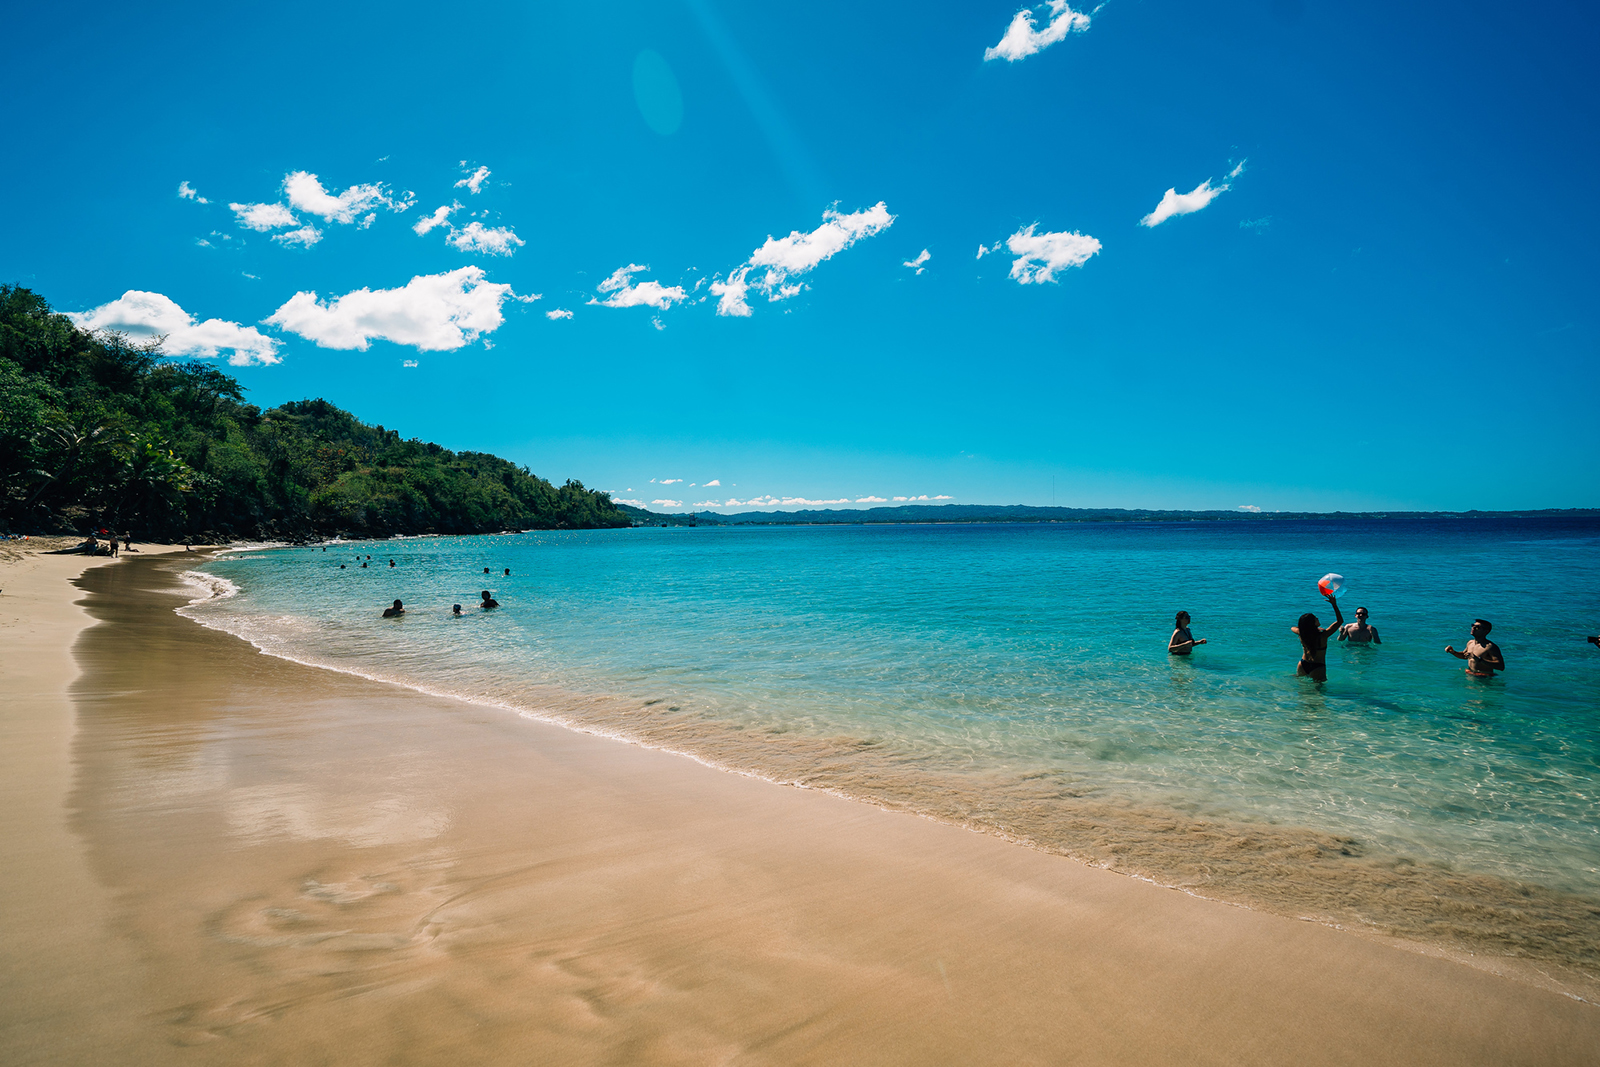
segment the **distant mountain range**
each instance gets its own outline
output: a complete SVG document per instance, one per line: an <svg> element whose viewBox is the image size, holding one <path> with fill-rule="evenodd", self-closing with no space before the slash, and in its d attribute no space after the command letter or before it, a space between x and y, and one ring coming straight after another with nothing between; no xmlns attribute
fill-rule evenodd
<svg viewBox="0 0 1600 1067"><path fill-rule="evenodd" d="M1499 519L1510 518L1563 518L1600 521L1600 509L1556 509L1509 511L1422 512L1418 511L1328 512L1260 512L1233 510L1192 511L1178 510L1045 507L1018 505L908 505L862 509L831 509L720 514L707 511L669 515L621 504L617 506L638 525L696 526L701 525L760 525L986 523L1180 522L1255 522L1350 519L1403 521L1427 518Z"/></svg>

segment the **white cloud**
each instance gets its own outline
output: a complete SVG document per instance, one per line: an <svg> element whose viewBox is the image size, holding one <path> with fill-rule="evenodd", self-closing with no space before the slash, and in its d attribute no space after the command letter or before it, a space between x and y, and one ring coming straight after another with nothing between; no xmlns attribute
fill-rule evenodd
<svg viewBox="0 0 1600 1067"><path fill-rule="evenodd" d="M976 259L981 260L985 254L989 254L998 253L1002 246L1003 242L997 241L991 246L980 245L977 252Z"/></svg>
<svg viewBox="0 0 1600 1067"><path fill-rule="evenodd" d="M286 176L284 186L290 206L322 218L326 221L348 224L371 207L381 205L394 210L404 210L409 204L399 206L386 195L381 184L354 185L335 196L326 191L315 174L299 170Z"/></svg>
<svg viewBox="0 0 1600 1067"><path fill-rule="evenodd" d="M624 504L635 507L642 508L646 506L644 500L632 499L626 499L617 497L613 497L614 503Z"/></svg>
<svg viewBox="0 0 1600 1067"><path fill-rule="evenodd" d="M508 227L486 228L480 222L474 221L459 230L452 230L445 242L465 252L479 251L494 255L511 256L517 248L526 244Z"/></svg>
<svg viewBox="0 0 1600 1067"><path fill-rule="evenodd" d="M81 328L91 331L110 330L143 339L164 336L162 351L167 355L212 358L228 352L228 361L236 366L277 364L282 360L277 354L278 342L253 328L219 319L210 319L199 322L168 297L158 293L130 290L117 300L82 313L68 313L68 317Z"/></svg>
<svg viewBox="0 0 1600 1067"><path fill-rule="evenodd" d="M177 191L180 198L190 199L200 204L209 204L209 199L198 195L197 190L190 186L187 181L181 181Z"/></svg>
<svg viewBox="0 0 1600 1067"><path fill-rule="evenodd" d="M322 232L310 225L282 234L274 235L271 239L282 244L287 247L297 245L308 248L322 240Z"/></svg>
<svg viewBox="0 0 1600 1067"><path fill-rule="evenodd" d="M241 226L261 232L273 229L299 225L299 221L287 207L274 203L260 203L252 204L230 203L229 208L234 211Z"/></svg>
<svg viewBox="0 0 1600 1067"><path fill-rule="evenodd" d="M714 479L705 483L705 487L721 487L720 479Z"/></svg>
<svg viewBox="0 0 1600 1067"><path fill-rule="evenodd" d="M880 503L887 502L885 498L874 496L865 496L867 497L856 498L855 503Z"/></svg>
<svg viewBox="0 0 1600 1067"><path fill-rule="evenodd" d="M896 496L892 499L897 502L903 502L907 500L907 497L903 496Z"/></svg>
<svg viewBox="0 0 1600 1067"><path fill-rule="evenodd" d="M657 482L657 484L666 485L682 483L685 480L681 478L666 478L658 481L652 478L652 482Z"/></svg>
<svg viewBox="0 0 1600 1067"><path fill-rule="evenodd" d="M679 500L663 499L651 500L652 505L667 507L681 507L683 502Z"/></svg>
<svg viewBox="0 0 1600 1067"><path fill-rule="evenodd" d="M1031 9L1018 11L999 42L985 51L985 61L1001 58L1014 62L1036 53L1066 37L1069 33L1086 31L1090 25L1090 15L1072 10L1066 0L1047 0L1051 20L1041 29L1037 28Z"/></svg>
<svg viewBox="0 0 1600 1067"><path fill-rule="evenodd" d="M376 220L376 213L369 213L360 221L359 228L364 229L369 229Z"/></svg>
<svg viewBox="0 0 1600 1067"><path fill-rule="evenodd" d="M696 508L712 508L725 506L714 500L706 500L704 501L696 502L693 506Z"/></svg>
<svg viewBox="0 0 1600 1067"><path fill-rule="evenodd" d="M1007 247L1017 257L1010 271L1010 277L1022 284L1055 282L1057 272L1073 267L1080 266L1101 249L1101 242L1093 237L1075 232L1035 233L1036 225L1031 225L1007 238Z"/></svg>
<svg viewBox="0 0 1600 1067"><path fill-rule="evenodd" d="M473 174L456 182L453 186L457 188L467 187L474 196L479 192L484 181L489 177L491 172L486 166L479 166Z"/></svg>
<svg viewBox="0 0 1600 1067"><path fill-rule="evenodd" d="M653 280L644 281L636 284L632 283L632 274L650 269L646 266L631 263L616 271L597 287L598 292L613 294L603 301L592 298L588 303L617 308L648 306L664 310L687 299L688 295L681 286L666 287Z"/></svg>
<svg viewBox="0 0 1600 1067"><path fill-rule="evenodd" d="M402 366L406 368L415 368L419 366L419 361L407 359L403 361Z"/></svg>
<svg viewBox="0 0 1600 1067"><path fill-rule="evenodd" d="M1243 171L1246 162L1242 161L1225 177L1221 184L1213 187L1209 178L1189 193L1179 194L1174 187L1168 189L1155 209L1140 220L1140 225L1152 228L1174 216L1197 212L1210 204L1217 196L1231 188L1231 181Z"/></svg>
<svg viewBox="0 0 1600 1067"><path fill-rule="evenodd" d="M483 270L475 265L440 274L417 276L403 287L376 291L365 288L345 294L323 305L315 292L299 291L265 321L328 348L366 350L371 340L386 340L427 351L454 350L477 340L481 334L492 332L504 322L500 307L507 298L515 297L510 285L486 282Z"/></svg>
<svg viewBox="0 0 1600 1067"><path fill-rule="evenodd" d="M903 266L913 269L916 275L920 275L926 269L924 265L931 259L930 252L925 248L915 259L903 262Z"/></svg>
<svg viewBox="0 0 1600 1067"><path fill-rule="evenodd" d="M1253 505L1240 505L1237 510L1253 513L1259 513L1263 510L1261 507Z"/></svg>
<svg viewBox="0 0 1600 1067"><path fill-rule="evenodd" d="M936 495L933 499L940 500L948 500L953 499L953 496L947 495Z"/></svg>
<svg viewBox="0 0 1600 1067"><path fill-rule="evenodd" d="M547 319L553 321L573 318L573 313L570 309L556 308L545 313Z"/></svg>
<svg viewBox="0 0 1600 1067"><path fill-rule="evenodd" d="M753 315L746 299L748 288L747 278L750 267L744 266L731 273L726 281L712 281L710 288L711 294L719 297L716 312L718 316L747 317Z"/></svg>
<svg viewBox="0 0 1600 1067"><path fill-rule="evenodd" d="M445 225L450 215L462 206L459 202L455 202L450 205L440 205L431 216L420 218L412 227L414 232L419 235L424 235L437 226Z"/></svg>
<svg viewBox="0 0 1600 1067"><path fill-rule="evenodd" d="M790 276L804 274L839 252L848 248L861 238L873 236L892 225L895 217L887 212L886 203L881 201L872 207L846 216L832 209L823 212L824 222L816 229L807 233L796 231L781 239L767 238L766 242L752 254L748 262L751 268L768 268L756 285L774 301L798 293L800 286L785 284Z"/></svg>

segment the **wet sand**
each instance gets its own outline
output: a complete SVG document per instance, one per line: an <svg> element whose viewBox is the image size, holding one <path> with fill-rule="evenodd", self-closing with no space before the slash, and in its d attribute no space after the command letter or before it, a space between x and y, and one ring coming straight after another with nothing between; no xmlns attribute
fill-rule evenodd
<svg viewBox="0 0 1600 1067"><path fill-rule="evenodd" d="M144 559L88 569L80 579L94 624L65 652L80 621L66 567L38 577L33 600L12 601L13 566L1 571L6 733L4 853L0 858L0 902L9 918L0 1001L0 1062L10 1063L1231 1063L1593 1063L1600 1044L1600 1009L1535 985L1315 925L1206 901L946 824L710 769L687 759L260 655L247 643L174 615L177 562Z"/></svg>

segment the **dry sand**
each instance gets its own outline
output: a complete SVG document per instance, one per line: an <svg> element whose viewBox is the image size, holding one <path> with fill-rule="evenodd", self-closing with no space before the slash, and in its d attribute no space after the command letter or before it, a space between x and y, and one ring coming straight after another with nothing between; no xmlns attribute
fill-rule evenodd
<svg viewBox="0 0 1600 1067"><path fill-rule="evenodd" d="M147 557L83 571L91 629L67 581L89 561L67 556L0 567L0 685L4 685L0 902L7 920L0 988L0 1063L454 1064L1125 1063L1577 1064L1600 1060L1600 1009L1546 989L1326 928L1209 902L947 825L717 771L679 757L260 655L245 643L173 615L176 564Z"/></svg>

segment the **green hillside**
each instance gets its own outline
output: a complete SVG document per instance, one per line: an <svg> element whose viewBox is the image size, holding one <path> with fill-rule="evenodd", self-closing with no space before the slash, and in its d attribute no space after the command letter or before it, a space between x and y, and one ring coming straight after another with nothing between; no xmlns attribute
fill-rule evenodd
<svg viewBox="0 0 1600 1067"><path fill-rule="evenodd" d="M506 460L488 454L455 452L367 423L321 399L293 402L266 411L245 402L239 382L210 365L161 357L159 346L134 344L122 336L86 334L27 288L0 285L0 532L82 531L104 525L149 539L297 538L320 535L377 536L406 533L476 533L508 529L626 527L631 522L607 497L572 480L559 487Z"/></svg>

